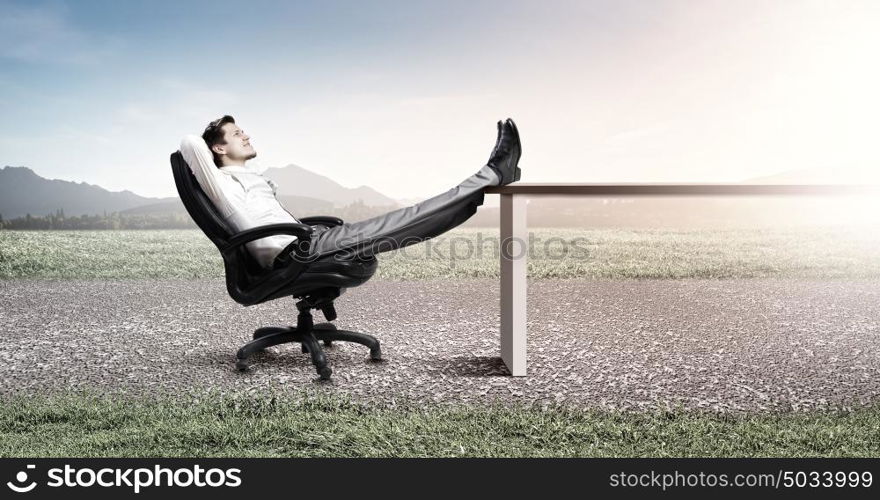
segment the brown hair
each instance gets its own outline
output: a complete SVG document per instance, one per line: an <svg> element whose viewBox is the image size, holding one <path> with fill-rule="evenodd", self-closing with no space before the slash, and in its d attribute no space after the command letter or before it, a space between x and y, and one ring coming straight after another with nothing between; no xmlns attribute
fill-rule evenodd
<svg viewBox="0 0 880 500"><path fill-rule="evenodd" d="M233 117L229 115L224 115L224 116L209 123L202 135L202 137L211 151L214 159L215 165L220 166L220 160L218 155L212 149L213 145L218 144L225 144L223 126L228 123L236 123Z"/></svg>

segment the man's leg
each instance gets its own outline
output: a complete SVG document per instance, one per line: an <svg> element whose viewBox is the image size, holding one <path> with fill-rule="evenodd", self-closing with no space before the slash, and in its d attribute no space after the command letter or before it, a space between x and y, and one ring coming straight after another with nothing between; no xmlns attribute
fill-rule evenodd
<svg viewBox="0 0 880 500"><path fill-rule="evenodd" d="M334 254L340 258L349 258L355 255L370 255L399 248L424 241L456 227L472 216L483 202L484 188L496 185L505 185L519 180L520 170L517 165L521 154L519 135L515 125L511 119L498 123L498 139L486 165L477 172L447 192L411 206L399 209L386 214L354 223L347 223L331 228L319 227L313 233L308 254L308 262ZM294 252L285 250L276 259L275 267L285 266L289 260L296 258Z"/></svg>
<svg viewBox="0 0 880 500"><path fill-rule="evenodd" d="M498 176L489 166L484 166L481 170L466 179L457 186L444 193L411 206L395 210L386 214L353 223L347 223L318 232L313 236L310 252L310 259L316 259L332 254L341 254L341 258L355 254L368 255L392 250L424 241L447 231L459 225L472 216L484 201L484 188L500 183Z"/></svg>

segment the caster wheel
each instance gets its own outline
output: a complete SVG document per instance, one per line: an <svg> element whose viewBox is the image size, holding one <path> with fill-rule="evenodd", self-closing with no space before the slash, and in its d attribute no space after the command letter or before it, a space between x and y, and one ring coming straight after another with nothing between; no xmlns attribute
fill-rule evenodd
<svg viewBox="0 0 880 500"><path fill-rule="evenodd" d="M332 347L332 345L333 345L331 340L324 340L323 342L324 346L328 347Z"/></svg>
<svg viewBox="0 0 880 500"><path fill-rule="evenodd" d="M370 357L371 361L382 361L382 357L381 350L379 347L374 348L376 349L371 349L370 353Z"/></svg>
<svg viewBox="0 0 880 500"><path fill-rule="evenodd" d="M327 322L323 322L325 323L321 323L313 325L313 329L335 330L337 330L337 328L335 324Z"/></svg>
<svg viewBox="0 0 880 500"><path fill-rule="evenodd" d="M320 376L320 379L325 381L330 380L332 372L332 370L329 366L325 366L323 367L318 369L318 372Z"/></svg>

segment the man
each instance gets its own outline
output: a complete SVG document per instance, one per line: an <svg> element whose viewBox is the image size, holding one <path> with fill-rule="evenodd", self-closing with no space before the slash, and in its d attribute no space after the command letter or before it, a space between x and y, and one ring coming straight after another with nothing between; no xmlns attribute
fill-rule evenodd
<svg viewBox="0 0 880 500"><path fill-rule="evenodd" d="M365 220L333 227L316 226L307 252L310 261L329 255L366 255L395 249L426 240L449 230L471 217L483 202L485 187L503 185L519 180L521 147L518 132L512 120L499 121L497 141L486 165L449 191L416 204ZM186 136L181 143L180 151L203 190L230 226L237 232L269 224L300 222L276 200L277 185L263 175L264 171L245 167L245 162L257 156L250 138L235 122L233 117L226 115L208 124L201 138L194 135ZM299 244L293 235L275 235L247 243L246 247L263 268L277 268L287 265L295 258L294 247Z"/></svg>

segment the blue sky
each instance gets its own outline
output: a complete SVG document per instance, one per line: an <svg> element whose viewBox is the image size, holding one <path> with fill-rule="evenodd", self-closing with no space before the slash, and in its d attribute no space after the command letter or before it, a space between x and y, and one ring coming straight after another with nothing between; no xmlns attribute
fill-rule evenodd
<svg viewBox="0 0 880 500"><path fill-rule="evenodd" d="M477 170L485 161L495 139L494 121L511 115L518 122L524 142L523 181L607 182L733 181L797 168L876 172L880 74L874 61L879 47L880 3L868 1L706 1L228 2L49 2L0 2L0 165L26 165L45 177L88 182L150 196L175 195L167 159L185 133L200 133L207 121L229 112L252 137L261 163L272 167L295 163L353 187L364 183L397 198L420 198L445 190Z"/></svg>

